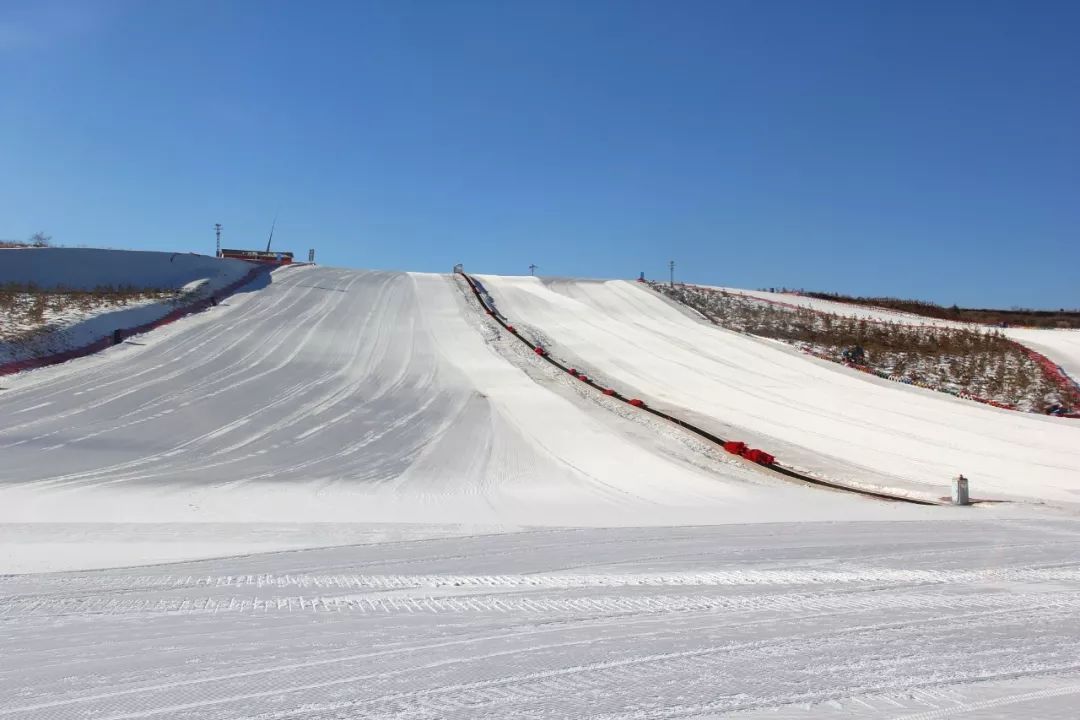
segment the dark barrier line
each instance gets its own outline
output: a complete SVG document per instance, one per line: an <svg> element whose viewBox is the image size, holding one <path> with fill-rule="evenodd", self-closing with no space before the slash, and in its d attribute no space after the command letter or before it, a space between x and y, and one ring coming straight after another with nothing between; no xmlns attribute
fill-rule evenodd
<svg viewBox="0 0 1080 720"><path fill-rule="evenodd" d="M253 268L241 278L208 297L175 309L158 319L130 328L118 329L106 336L80 347L40 357L31 358L0 364L0 376L8 375L27 370L40 368L96 353L120 343L125 339L171 323L183 317L216 305L223 299L232 294L264 273L270 272L273 268L266 266L259 266Z"/></svg>
<svg viewBox="0 0 1080 720"><path fill-rule="evenodd" d="M718 436L681 419L651 407L636 398L628 398L613 389L599 385L587 376L551 357L545 349L524 337L494 307L489 295L480 283L464 272L459 272L470 288L483 309L503 328L545 361L605 395L668 421L717 445L726 451L741 455L761 466L785 476L811 484L881 499L927 506L937 506L943 503L853 487L809 476L777 463L772 456L761 451L734 452L726 447L733 445L745 447L743 443L726 441ZM753 459L752 452L760 453L768 458L767 462Z"/></svg>

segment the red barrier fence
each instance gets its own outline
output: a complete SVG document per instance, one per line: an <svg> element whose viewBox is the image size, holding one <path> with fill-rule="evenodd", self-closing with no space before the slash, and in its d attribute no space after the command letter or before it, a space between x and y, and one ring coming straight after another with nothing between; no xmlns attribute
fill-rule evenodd
<svg viewBox="0 0 1080 720"><path fill-rule="evenodd" d="M775 460L774 456L759 449L748 449L742 456L749 461L764 465L772 465Z"/></svg>
<svg viewBox="0 0 1080 720"><path fill-rule="evenodd" d="M130 328L120 329L83 346L43 356L8 362L0 365L0 376L7 375L60 363L95 353L117 344L118 339L122 340L151 330L173 322L187 315L207 309L272 269L264 264L251 269L246 275L210 296L174 309L159 319Z"/></svg>

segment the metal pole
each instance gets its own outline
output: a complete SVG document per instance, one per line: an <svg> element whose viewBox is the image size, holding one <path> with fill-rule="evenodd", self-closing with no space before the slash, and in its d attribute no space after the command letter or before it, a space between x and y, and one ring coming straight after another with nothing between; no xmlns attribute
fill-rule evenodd
<svg viewBox="0 0 1080 720"><path fill-rule="evenodd" d="M672 259L669 263L670 277L670 286L674 288L674 275L675 261Z"/></svg>
<svg viewBox="0 0 1080 720"><path fill-rule="evenodd" d="M277 214L275 214L270 232L266 249L266 252L269 254L271 245L272 239L276 225Z"/></svg>
<svg viewBox="0 0 1080 720"><path fill-rule="evenodd" d="M222 226L220 223L216 223L214 227L215 227L216 239L216 257L221 257L221 251L220 242Z"/></svg>

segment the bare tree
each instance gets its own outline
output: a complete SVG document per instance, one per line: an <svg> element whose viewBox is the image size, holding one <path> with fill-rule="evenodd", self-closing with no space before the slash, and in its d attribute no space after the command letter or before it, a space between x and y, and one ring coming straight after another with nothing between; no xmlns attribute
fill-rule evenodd
<svg viewBox="0 0 1080 720"><path fill-rule="evenodd" d="M41 231L35 233L29 238L28 243L33 247L49 247L53 238Z"/></svg>

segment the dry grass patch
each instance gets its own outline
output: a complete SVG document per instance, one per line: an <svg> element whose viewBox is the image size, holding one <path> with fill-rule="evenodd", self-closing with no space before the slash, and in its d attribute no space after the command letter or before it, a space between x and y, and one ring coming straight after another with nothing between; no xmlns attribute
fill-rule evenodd
<svg viewBox="0 0 1080 720"><path fill-rule="evenodd" d="M742 295L692 286L651 283L653 289L700 312L712 322L724 328L788 343L818 356L863 367L877 375L908 383L922 385L954 394L968 394L1034 412L1045 412L1056 406L1072 407L1077 401L1051 380L1022 347L992 328L973 327L957 329L870 321L806 309L776 305Z"/></svg>

